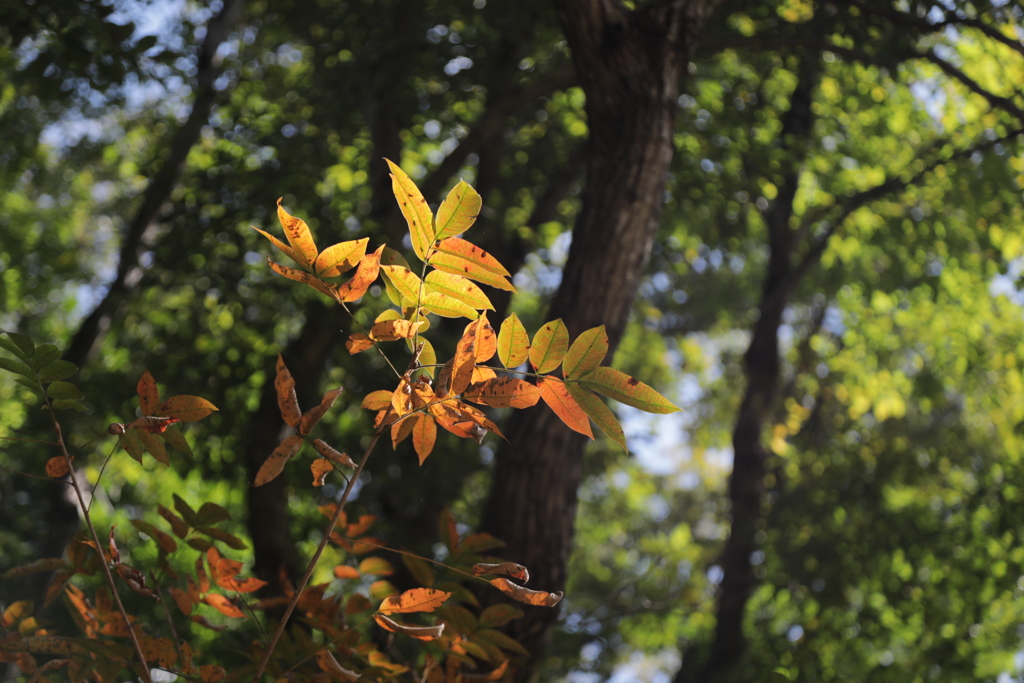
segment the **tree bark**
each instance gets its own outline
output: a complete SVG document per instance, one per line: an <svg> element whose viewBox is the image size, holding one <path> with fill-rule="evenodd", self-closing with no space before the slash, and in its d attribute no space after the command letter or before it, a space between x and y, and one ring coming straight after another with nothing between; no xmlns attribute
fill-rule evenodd
<svg viewBox="0 0 1024 683"><path fill-rule="evenodd" d="M564 0L558 4L559 18L572 52L575 69L586 96L589 131L586 189L561 283L547 318L562 318L573 338L588 328L606 324L612 352L621 338L661 213L666 176L674 150L672 141L679 85L698 31L717 3L713 1L660 3L638 11L627 11L619 5L597 0ZM551 411L540 407L517 412L506 432L511 440L499 452L490 495L482 518L483 528L507 543L504 556L529 567L535 588L552 591L564 589L567 561L572 542L585 439L564 426ZM510 624L510 632L533 656L531 668L517 674L522 681L530 677L559 612L555 609L526 607L526 616Z"/></svg>

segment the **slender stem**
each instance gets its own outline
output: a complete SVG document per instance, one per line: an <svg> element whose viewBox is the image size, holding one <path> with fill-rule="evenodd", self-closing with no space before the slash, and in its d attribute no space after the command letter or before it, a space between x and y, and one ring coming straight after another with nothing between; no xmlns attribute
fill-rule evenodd
<svg viewBox="0 0 1024 683"><path fill-rule="evenodd" d="M176 651L181 655L182 647L181 642L173 623L168 604L164 598L160 585L156 578L155 572L151 572L150 576L162 607L176 647Z"/></svg>
<svg viewBox="0 0 1024 683"><path fill-rule="evenodd" d="M144 654L121 600L107 561L103 552L103 545L92 522L81 488L78 484L71 457L67 450L60 426L48 399L47 406L50 412L57 438L58 444L69 468L69 479L75 491L79 505L96 547L102 559L101 563L106 579L123 620L135 653L142 665L140 673L143 683L152 683L148 665Z"/></svg>
<svg viewBox="0 0 1024 683"><path fill-rule="evenodd" d="M327 527L323 537L307 566L304 574L293 594L278 625L253 678L253 683L258 683L266 669L291 615L303 591L307 585L322 553L329 542L355 484L364 468L372 451L383 433L383 427L374 434L349 482Z"/></svg>

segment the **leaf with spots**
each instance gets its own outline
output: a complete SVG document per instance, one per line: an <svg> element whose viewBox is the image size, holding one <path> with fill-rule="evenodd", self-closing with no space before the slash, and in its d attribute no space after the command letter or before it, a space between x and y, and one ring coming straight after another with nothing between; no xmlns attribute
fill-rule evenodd
<svg viewBox="0 0 1024 683"><path fill-rule="evenodd" d="M535 405L541 397L541 390L536 386L526 381L517 378L507 377L486 380L470 385L462 396L467 400L494 407L526 408Z"/></svg>
<svg viewBox="0 0 1024 683"><path fill-rule="evenodd" d="M514 312L505 319L501 326L497 341L497 350L499 358L505 367L511 369L518 367L524 363L529 357L529 334Z"/></svg>
<svg viewBox="0 0 1024 683"><path fill-rule="evenodd" d="M598 367L580 378L580 383L584 386L616 400L649 413L666 414L676 412L681 410L654 389L622 372L609 367Z"/></svg>
<svg viewBox="0 0 1024 683"><path fill-rule="evenodd" d="M280 353L277 360L274 385L280 412L285 423L294 428L299 427L302 416L295 389L295 382Z"/></svg>
<svg viewBox="0 0 1024 683"><path fill-rule="evenodd" d="M586 414L607 436L628 451L624 434L614 414L597 395L575 383L565 383L563 386L575 402Z"/></svg>
<svg viewBox="0 0 1024 683"><path fill-rule="evenodd" d="M434 240L433 216L428 204L420 191L412 180L398 165L389 160L385 159L391 169L392 188L403 215L408 223L412 245L415 252L421 260L426 260L428 250Z"/></svg>
<svg viewBox="0 0 1024 683"><path fill-rule="evenodd" d="M368 237L335 244L323 250L316 258L314 265L314 270L320 277L336 277L354 268L358 265L365 254L369 241Z"/></svg>
<svg viewBox="0 0 1024 683"><path fill-rule="evenodd" d="M318 253L309 228L303 220L292 216L282 208L282 198L279 198L277 204L277 214L287 239L293 250L295 261L306 267L311 267L316 260Z"/></svg>
<svg viewBox="0 0 1024 683"><path fill-rule="evenodd" d="M471 279L499 289L515 292L515 289L507 279L510 275L497 259L479 247L459 238L449 238L440 241L436 247L437 251L431 255L429 263L438 270Z"/></svg>
<svg viewBox="0 0 1024 683"><path fill-rule="evenodd" d="M354 302L362 297L377 278L379 274L381 256L385 245L381 245L375 252L362 256L354 276L349 280L338 287L336 291L337 297L344 302Z"/></svg>
<svg viewBox="0 0 1024 683"><path fill-rule="evenodd" d="M303 441L301 436L293 435L281 442L263 464L257 474L254 482L254 486L262 486L275 478L282 472L285 465L301 448Z"/></svg>
<svg viewBox="0 0 1024 683"><path fill-rule="evenodd" d="M556 369L561 363L567 351L569 335L566 327L561 318L547 323L535 334L529 353L530 363L538 373L547 373Z"/></svg>
<svg viewBox="0 0 1024 683"><path fill-rule="evenodd" d="M563 361L563 371L566 379L574 379L600 366L608 351L609 347L608 337L604 325L587 330L578 336L569 348Z"/></svg>
<svg viewBox="0 0 1024 683"><path fill-rule="evenodd" d="M566 384L554 379L538 378L537 385L540 389L542 399L562 421L569 428L592 439L594 438L587 415L566 388Z"/></svg>
<svg viewBox="0 0 1024 683"><path fill-rule="evenodd" d="M144 416L150 416L154 414L159 404L159 394L157 385L155 380L149 371L145 371L137 385L137 390L140 400L140 410Z"/></svg>

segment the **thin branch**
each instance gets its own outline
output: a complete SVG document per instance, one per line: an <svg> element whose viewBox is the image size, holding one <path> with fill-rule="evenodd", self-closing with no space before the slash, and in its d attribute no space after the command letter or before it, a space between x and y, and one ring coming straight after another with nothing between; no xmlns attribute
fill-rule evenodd
<svg viewBox="0 0 1024 683"><path fill-rule="evenodd" d="M308 584L315 567L331 537L357 481L367 462L370 455L383 433L383 427L374 434L348 484L326 529L323 537L307 566L304 574L293 594L278 625L253 678L254 683L259 682L283 633L289 619L303 591Z"/></svg>
<svg viewBox="0 0 1024 683"><path fill-rule="evenodd" d="M1010 99L995 94L981 86L977 81L971 78L959 68L948 61L938 56L932 48L923 53L916 53L918 57L922 58L935 64L944 72L960 82L973 92L982 97L994 108L1003 110L1015 116L1019 121L1024 122L1024 111Z"/></svg>

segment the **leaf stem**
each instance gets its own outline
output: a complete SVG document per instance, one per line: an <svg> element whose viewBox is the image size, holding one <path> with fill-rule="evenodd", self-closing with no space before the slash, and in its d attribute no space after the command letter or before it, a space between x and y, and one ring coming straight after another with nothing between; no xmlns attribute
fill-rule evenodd
<svg viewBox="0 0 1024 683"><path fill-rule="evenodd" d="M383 427L375 432L358 465L347 485L339 502L334 514L328 524L323 537L307 566L303 576L295 590L275 631L253 678L253 683L258 683L266 669L291 615L303 591L308 584L312 574L324 550L327 545L358 479L366 464L370 455L384 431Z"/></svg>

